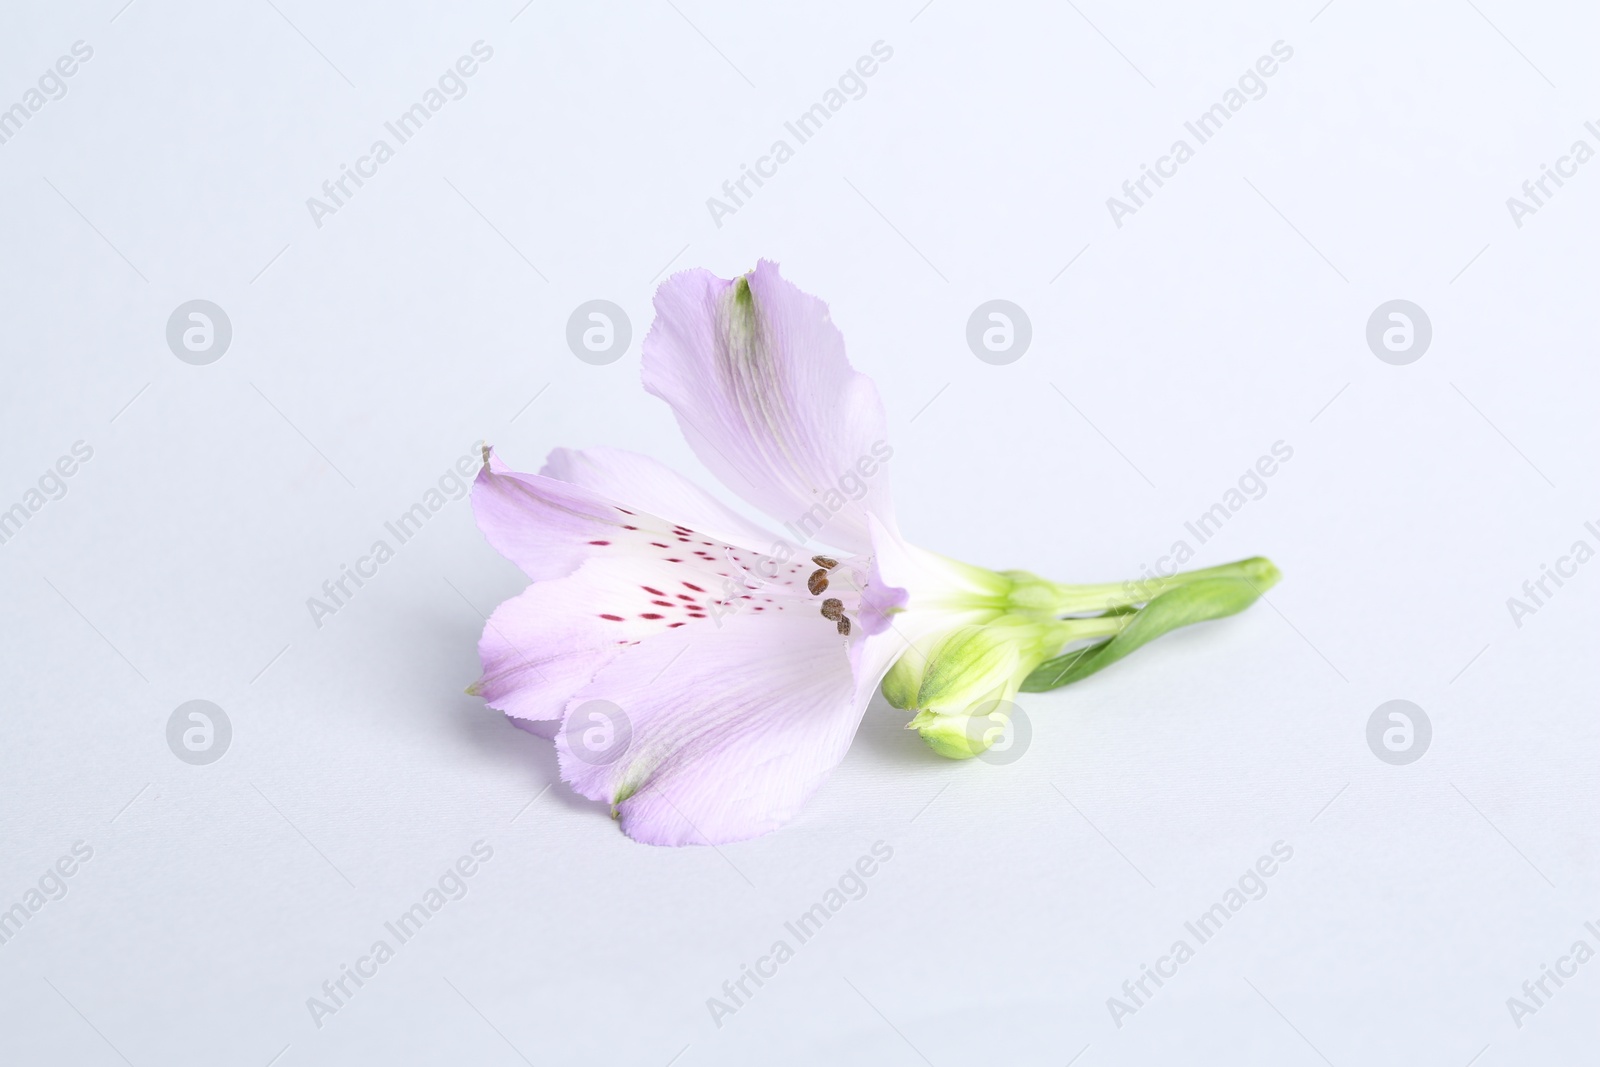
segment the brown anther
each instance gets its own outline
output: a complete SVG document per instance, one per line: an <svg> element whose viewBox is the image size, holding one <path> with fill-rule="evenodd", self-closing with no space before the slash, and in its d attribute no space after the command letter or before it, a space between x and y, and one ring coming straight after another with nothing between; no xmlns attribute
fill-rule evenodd
<svg viewBox="0 0 1600 1067"><path fill-rule="evenodd" d="M837 560L821 555L812 556L812 561L822 568L830 570L838 566Z"/></svg>
<svg viewBox="0 0 1600 1067"><path fill-rule="evenodd" d="M837 598L828 598L822 603L821 610L822 616L830 620L838 620L842 615L843 609L843 605L841 600Z"/></svg>
<svg viewBox="0 0 1600 1067"><path fill-rule="evenodd" d="M851 624L849 618L841 615L837 621L837 629L839 634L843 636L849 636L851 632Z"/></svg>
<svg viewBox="0 0 1600 1067"><path fill-rule="evenodd" d="M823 569L818 569L811 574L807 582L807 587L812 595L819 595L828 588L827 572Z"/></svg>

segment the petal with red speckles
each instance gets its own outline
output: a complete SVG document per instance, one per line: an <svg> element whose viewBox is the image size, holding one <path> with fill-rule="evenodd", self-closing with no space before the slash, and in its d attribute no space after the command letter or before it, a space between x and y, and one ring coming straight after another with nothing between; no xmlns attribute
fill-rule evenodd
<svg viewBox="0 0 1600 1067"><path fill-rule="evenodd" d="M777 536L737 513L684 476L652 458L622 449L604 447L578 450L559 448L552 451L539 474L571 483L693 529L710 538L766 551L778 540Z"/></svg>

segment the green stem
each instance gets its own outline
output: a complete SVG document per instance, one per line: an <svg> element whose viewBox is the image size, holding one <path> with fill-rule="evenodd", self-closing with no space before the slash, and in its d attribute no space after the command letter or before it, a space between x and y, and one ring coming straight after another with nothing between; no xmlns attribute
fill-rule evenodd
<svg viewBox="0 0 1600 1067"><path fill-rule="evenodd" d="M1081 636L1090 637L1096 625L1109 635L1090 645L1059 654L1035 668L1020 685L1023 692L1042 692L1077 681L1112 664L1165 633L1181 627L1234 614L1252 605L1280 576L1271 562L1259 558L1172 577L1163 589L1135 610L1120 610L1118 605L1104 615L1061 621L1064 634L1081 627Z"/></svg>
<svg viewBox="0 0 1600 1067"><path fill-rule="evenodd" d="M1051 624L1047 640L1058 649L1080 640L1112 637L1122 631L1134 617L1134 612L1086 617L1078 617L1059 620Z"/></svg>
<svg viewBox="0 0 1600 1067"><path fill-rule="evenodd" d="M1221 578L1244 580L1263 592L1279 579L1278 569L1265 557L1252 557L1240 561L1163 576L1155 576L1116 583L1077 585L1047 583L1052 601L1050 609L1055 615L1079 615L1116 610L1147 603L1165 592L1198 582Z"/></svg>

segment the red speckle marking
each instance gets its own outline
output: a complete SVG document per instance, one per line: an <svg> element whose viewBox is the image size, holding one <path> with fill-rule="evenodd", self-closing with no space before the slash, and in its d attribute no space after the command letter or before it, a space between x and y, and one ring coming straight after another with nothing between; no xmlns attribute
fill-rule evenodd
<svg viewBox="0 0 1600 1067"><path fill-rule="evenodd" d="M682 584L687 588L696 592L702 593L706 592L703 588L686 581L685 580Z"/></svg>
<svg viewBox="0 0 1600 1067"><path fill-rule="evenodd" d="M666 596L664 592L653 587L645 586L641 586L642 589L647 592L657 596Z"/></svg>
<svg viewBox="0 0 1600 1067"><path fill-rule="evenodd" d="M686 623L680 621L669 624L669 628L673 628L680 627L686 625Z"/></svg>
<svg viewBox="0 0 1600 1067"><path fill-rule="evenodd" d="M693 618L703 618L707 616L703 613L693 612L689 612L689 616Z"/></svg>
<svg viewBox="0 0 1600 1067"><path fill-rule="evenodd" d="M631 531L636 531L638 528L632 525L624 525L623 529Z"/></svg>
<svg viewBox="0 0 1600 1067"><path fill-rule="evenodd" d="M681 563L684 561L679 558L667 558L666 562Z"/></svg>
<svg viewBox="0 0 1600 1067"><path fill-rule="evenodd" d="M694 602L694 598L687 594L683 594L676 594L679 599L692 603Z"/></svg>
<svg viewBox="0 0 1600 1067"><path fill-rule="evenodd" d="M652 620L658 620L664 618L664 616L658 613L642 613L639 617L643 619Z"/></svg>
<svg viewBox="0 0 1600 1067"><path fill-rule="evenodd" d="M657 600L650 602L655 605L670 608L678 606L669 601L661 600Z"/></svg>
<svg viewBox="0 0 1600 1067"><path fill-rule="evenodd" d="M623 617L612 614L600 614L600 618L612 621L623 621Z"/></svg>
<svg viewBox="0 0 1600 1067"><path fill-rule="evenodd" d="M652 546L664 549L669 548L669 545L663 543L655 542L651 542Z"/></svg>
<svg viewBox="0 0 1600 1067"><path fill-rule="evenodd" d="M592 540L588 542L590 545L603 546L608 546L612 543L607 540Z"/></svg>

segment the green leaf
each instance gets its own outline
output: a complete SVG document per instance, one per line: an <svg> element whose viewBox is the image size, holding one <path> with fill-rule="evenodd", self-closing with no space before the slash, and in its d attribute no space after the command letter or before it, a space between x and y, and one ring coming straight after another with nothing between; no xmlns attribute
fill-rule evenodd
<svg viewBox="0 0 1600 1067"><path fill-rule="evenodd" d="M1167 632L1190 624L1225 617L1243 611L1259 598L1264 587L1246 578L1207 578L1171 589L1150 600L1117 635L1063 654L1043 663L1026 678L1021 687L1023 692L1044 692L1078 681L1106 667Z"/></svg>

